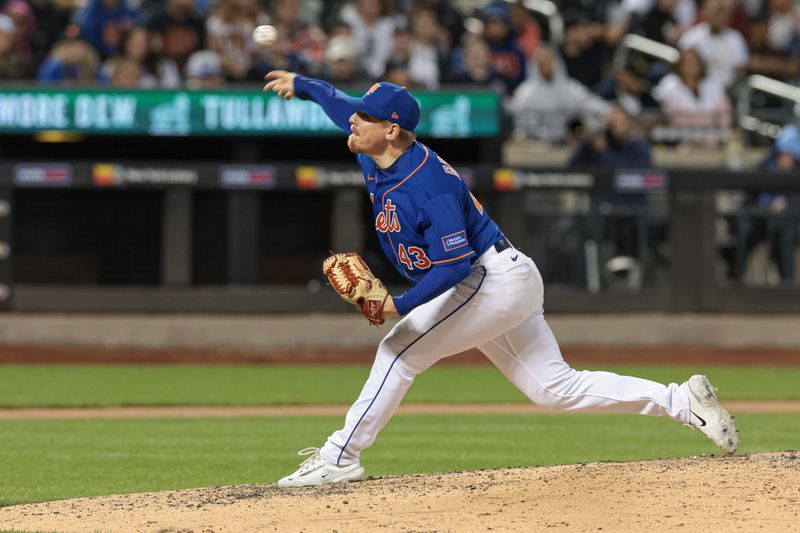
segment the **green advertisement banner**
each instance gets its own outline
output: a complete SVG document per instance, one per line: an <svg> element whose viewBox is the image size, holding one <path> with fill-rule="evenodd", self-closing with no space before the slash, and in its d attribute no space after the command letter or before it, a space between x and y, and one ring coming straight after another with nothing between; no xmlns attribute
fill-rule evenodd
<svg viewBox="0 0 800 533"><path fill-rule="evenodd" d="M0 93L0 133L28 133L55 130L107 135L111 134L180 136L203 135L338 135L341 131L329 120L320 107L312 102L294 99L288 101L257 90L217 91L190 91L34 88L17 89L1 88ZM440 92L415 94L422 108L421 122L416 132L427 137L485 137L497 135L499 128L499 99L493 92Z"/></svg>

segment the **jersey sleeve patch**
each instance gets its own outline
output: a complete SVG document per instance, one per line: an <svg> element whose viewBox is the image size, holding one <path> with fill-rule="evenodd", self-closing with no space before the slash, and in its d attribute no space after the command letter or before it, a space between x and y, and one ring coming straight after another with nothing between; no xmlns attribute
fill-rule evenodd
<svg viewBox="0 0 800 533"><path fill-rule="evenodd" d="M442 241L443 247L445 252L449 252L456 249L461 248L468 245L468 241L466 235L466 230L461 230L461 231L442 237Z"/></svg>

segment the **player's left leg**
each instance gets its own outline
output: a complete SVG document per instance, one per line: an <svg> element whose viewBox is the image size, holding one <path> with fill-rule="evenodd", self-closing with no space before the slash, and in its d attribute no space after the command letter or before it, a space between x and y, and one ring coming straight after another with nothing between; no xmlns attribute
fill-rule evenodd
<svg viewBox="0 0 800 533"><path fill-rule="evenodd" d="M598 371L575 370L564 361L556 340L544 318L543 311L539 310L521 324L478 348L504 373L504 375L534 402L550 409L563 411L592 410L643 414L653 416L667 416L702 431L716 444L730 454L738 448L738 437L731 417L717 402L714 389L704 376L695 376L680 386L674 383L667 385L639 378Z"/></svg>

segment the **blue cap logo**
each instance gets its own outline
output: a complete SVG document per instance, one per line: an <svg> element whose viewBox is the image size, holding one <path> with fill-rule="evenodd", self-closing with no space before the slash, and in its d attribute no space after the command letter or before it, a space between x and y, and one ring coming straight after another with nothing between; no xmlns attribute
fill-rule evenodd
<svg viewBox="0 0 800 533"><path fill-rule="evenodd" d="M387 82L380 82L374 84L361 99L360 110L373 116L398 124L401 128L412 132L416 129L420 116L420 109L419 104L406 88Z"/></svg>

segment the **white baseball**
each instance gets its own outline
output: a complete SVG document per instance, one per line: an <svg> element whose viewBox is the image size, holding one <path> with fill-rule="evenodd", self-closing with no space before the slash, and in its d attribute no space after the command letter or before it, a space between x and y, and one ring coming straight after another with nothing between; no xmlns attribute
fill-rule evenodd
<svg viewBox="0 0 800 533"><path fill-rule="evenodd" d="M275 27L271 25L258 25L253 31L252 36L255 43L264 46L269 46L275 43L278 37L278 33Z"/></svg>

